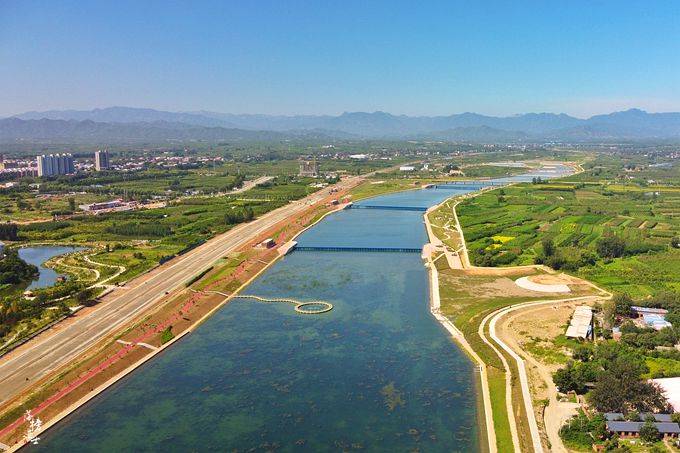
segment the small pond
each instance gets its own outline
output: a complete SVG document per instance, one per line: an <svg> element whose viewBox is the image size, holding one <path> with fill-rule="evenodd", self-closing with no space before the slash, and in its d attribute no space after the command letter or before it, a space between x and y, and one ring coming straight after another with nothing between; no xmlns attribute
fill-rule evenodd
<svg viewBox="0 0 680 453"><path fill-rule="evenodd" d="M85 247L63 246L39 246L35 247L28 247L20 248L18 252L21 259L38 267L39 271L39 277L31 282L27 289L34 289L48 287L54 285L61 274L51 269L44 266L45 262L56 256L83 250L85 250Z"/></svg>

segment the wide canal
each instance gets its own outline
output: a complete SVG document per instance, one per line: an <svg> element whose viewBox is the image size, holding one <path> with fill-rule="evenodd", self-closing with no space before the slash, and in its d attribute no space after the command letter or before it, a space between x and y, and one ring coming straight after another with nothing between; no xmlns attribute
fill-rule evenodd
<svg viewBox="0 0 680 453"><path fill-rule="evenodd" d="M480 449L475 368L429 312L428 278L419 253L297 252L286 256L255 281L244 293L262 296L330 301L335 309L319 316L298 315L289 304L269 304L234 299L193 333L109 389L43 435L36 449L54 451L315 451L365 449L372 451L476 451ZM349 209L331 215L297 239L302 246L385 247L420 248L427 240L421 211ZM474 188L418 190L383 196L362 202L375 205L427 207Z"/></svg>

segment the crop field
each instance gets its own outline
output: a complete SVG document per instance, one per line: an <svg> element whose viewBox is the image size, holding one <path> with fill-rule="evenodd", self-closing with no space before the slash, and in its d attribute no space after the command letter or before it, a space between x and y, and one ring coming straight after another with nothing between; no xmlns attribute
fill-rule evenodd
<svg viewBox="0 0 680 453"><path fill-rule="evenodd" d="M580 275L594 282L615 292L626 293L635 298L639 298L665 291L671 291L680 292L680 250L675 249L662 252L620 258L608 263L598 263L593 266L585 267L580 270Z"/></svg>
<svg viewBox="0 0 680 453"><path fill-rule="evenodd" d="M107 242L139 240L152 240L167 244L186 246L195 242L223 232L245 219L238 217L249 211L256 216L283 205L291 200L298 199L314 191L305 180L297 181L283 181L271 183L268 187L258 187L238 196L204 197L187 198L174 201L163 208L109 213L97 215L83 215L60 221L37 223L19 226L20 239L30 242L48 242L52 241L80 243Z"/></svg>
<svg viewBox="0 0 680 453"><path fill-rule="evenodd" d="M680 264L680 251L671 248L671 238L680 235L680 193L673 190L640 191L638 187L614 191L607 185L591 185L557 182L548 184L523 184L485 193L465 201L458 206L458 213L473 261L479 265L513 265L534 263L543 251L541 241L545 238L551 238L555 246L562 250L566 259L578 264L564 268L612 289L624 290L632 295L646 295L670 286L677 287ZM606 260L600 259L596 252L597 243L603 237L612 235L622 238L626 245L626 253L622 257Z"/></svg>

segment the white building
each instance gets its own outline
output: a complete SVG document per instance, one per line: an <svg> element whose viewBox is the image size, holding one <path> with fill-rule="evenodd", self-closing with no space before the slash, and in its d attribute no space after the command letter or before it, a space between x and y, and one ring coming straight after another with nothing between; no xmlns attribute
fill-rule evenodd
<svg viewBox="0 0 680 453"><path fill-rule="evenodd" d="M110 168L110 163L108 150L103 151L99 150L95 152L95 167L96 171L101 171Z"/></svg>
<svg viewBox="0 0 680 453"><path fill-rule="evenodd" d="M37 157L38 176L40 177L70 174L75 173L74 161L72 156L69 152L68 154L59 154L41 155Z"/></svg>
<svg viewBox="0 0 680 453"><path fill-rule="evenodd" d="M406 172L410 172L415 171L415 167L413 166L401 166L400 168L399 166L399 171Z"/></svg>

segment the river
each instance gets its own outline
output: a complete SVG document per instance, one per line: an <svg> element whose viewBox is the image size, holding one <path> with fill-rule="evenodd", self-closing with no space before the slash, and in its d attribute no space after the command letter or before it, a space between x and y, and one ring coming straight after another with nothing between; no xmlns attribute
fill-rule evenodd
<svg viewBox="0 0 680 453"><path fill-rule="evenodd" d="M365 449L372 451L480 451L477 405L476 372L472 364L428 311L428 278L419 253L297 251L280 260L246 289L245 294L328 300L335 308L324 315L298 315L289 304L265 304L243 299L230 302L193 333L109 389L43 435L39 445L30 449L57 451L315 451ZM300 246L329 246L419 248L427 241L421 211L349 209L331 215L297 238ZM473 188L416 190L378 197L359 204L427 207ZM528 176L556 176L551 171Z"/></svg>

